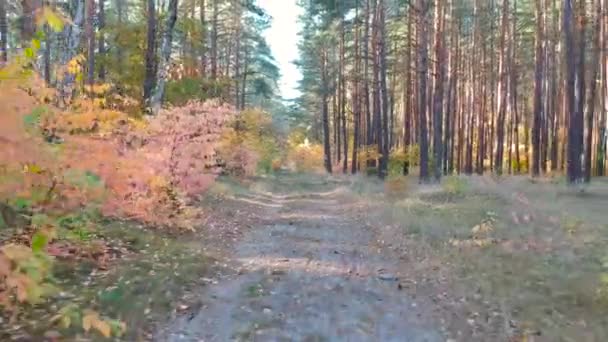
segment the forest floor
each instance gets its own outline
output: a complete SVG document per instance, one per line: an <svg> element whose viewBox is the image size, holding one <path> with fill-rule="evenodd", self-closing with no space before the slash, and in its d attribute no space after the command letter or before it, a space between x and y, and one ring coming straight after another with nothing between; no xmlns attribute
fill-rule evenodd
<svg viewBox="0 0 608 342"><path fill-rule="evenodd" d="M487 177L448 177L441 185L419 186L413 178L382 183L368 178L282 175L241 182L220 180L205 197L202 204L213 212L201 234L206 251L220 261L221 268L207 279L204 287L190 291L186 303L172 321L157 332L156 339L174 341L281 341L372 340L395 341L513 341L600 340L607 335L607 285L608 260L605 247L608 236L605 210L608 206L608 183L600 180L584 191L569 189L558 180L533 181L523 176L498 180Z"/></svg>
<svg viewBox="0 0 608 342"><path fill-rule="evenodd" d="M419 185L414 177L389 179L384 183L372 177L281 174L242 180L221 177L197 202L205 213L193 233L177 234L153 230L137 223L96 219L84 228L68 230L82 246L71 257L58 260L53 272L61 293L41 305L24 307L11 316L0 316L0 339L20 341L56 340L57 335L76 340L98 340L99 334L83 333L78 324L64 330L56 326L56 313L75 308L91 309L124 322L128 330L117 340L202 341L341 341L603 341L608 334L608 214L608 179L599 179L585 188L571 189L560 179L533 180L526 177L446 177L440 185ZM63 219L64 223L76 227L88 219L84 214ZM81 254L90 249L92 257Z"/></svg>

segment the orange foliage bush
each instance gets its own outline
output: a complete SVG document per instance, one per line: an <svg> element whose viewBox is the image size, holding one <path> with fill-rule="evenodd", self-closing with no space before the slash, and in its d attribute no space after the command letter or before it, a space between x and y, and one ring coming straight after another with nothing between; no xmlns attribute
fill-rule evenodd
<svg viewBox="0 0 608 342"><path fill-rule="evenodd" d="M3 96L10 100L7 110L0 117L0 201L13 199L17 196L35 200L31 204L55 210L67 211L97 202L105 215L134 219L161 226L177 226L191 229L192 221L199 213L187 205L193 197L209 187L219 172L216 154L216 146L225 123L233 118L233 108L212 103L192 102L183 107L162 111L158 116L145 120L135 120L118 111L108 110L86 100L77 102L78 106L66 113L49 106L36 107L32 97L15 87L8 86L1 89Z"/></svg>

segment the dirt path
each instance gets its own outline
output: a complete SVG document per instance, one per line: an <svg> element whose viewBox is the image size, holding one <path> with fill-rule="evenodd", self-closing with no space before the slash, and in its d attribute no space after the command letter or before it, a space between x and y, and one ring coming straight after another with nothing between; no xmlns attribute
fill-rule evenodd
<svg viewBox="0 0 608 342"><path fill-rule="evenodd" d="M331 182L326 184L311 180L296 185L305 191L294 192L294 178L274 180L271 191L256 191L235 198L249 205L255 204L264 220L237 243L230 263L234 270L232 274L201 290L201 308L172 322L159 336L158 340L181 341L444 341L441 335L428 324L423 324L422 308L399 289L398 277L392 272L395 268L393 263L372 249L373 234L361 220L364 211L348 194L345 183Z"/></svg>

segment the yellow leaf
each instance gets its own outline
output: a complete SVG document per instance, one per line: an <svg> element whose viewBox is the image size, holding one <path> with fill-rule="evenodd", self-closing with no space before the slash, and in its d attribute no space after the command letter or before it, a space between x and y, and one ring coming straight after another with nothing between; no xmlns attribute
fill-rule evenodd
<svg viewBox="0 0 608 342"><path fill-rule="evenodd" d="M63 29L65 19L61 17L54 11L50 7L46 6L42 9L42 13L37 20L37 24L40 26L45 23L47 24L56 32L62 31Z"/></svg>
<svg viewBox="0 0 608 342"><path fill-rule="evenodd" d="M23 170L25 174L26 173L41 174L44 172L44 169L38 165L34 164L24 164Z"/></svg>
<svg viewBox="0 0 608 342"><path fill-rule="evenodd" d="M16 260L23 260L27 259L33 255L31 249L22 245L10 244L5 246L0 249L8 259L15 261Z"/></svg>
<svg viewBox="0 0 608 342"><path fill-rule="evenodd" d="M107 338L111 337L111 328L109 324L102 320L98 319L94 321L93 322L93 327L100 333L105 337Z"/></svg>
<svg viewBox="0 0 608 342"><path fill-rule="evenodd" d="M63 316L61 319L61 326L66 329L70 327L71 325L71 318L68 316Z"/></svg>
<svg viewBox="0 0 608 342"><path fill-rule="evenodd" d="M98 320L98 315L96 312L92 311L85 311L85 315L83 317L82 324L82 328L87 332L90 330L93 324L94 320Z"/></svg>
<svg viewBox="0 0 608 342"><path fill-rule="evenodd" d="M36 39L32 39L31 43L32 47L36 50L38 50L42 47L41 46L40 40Z"/></svg>

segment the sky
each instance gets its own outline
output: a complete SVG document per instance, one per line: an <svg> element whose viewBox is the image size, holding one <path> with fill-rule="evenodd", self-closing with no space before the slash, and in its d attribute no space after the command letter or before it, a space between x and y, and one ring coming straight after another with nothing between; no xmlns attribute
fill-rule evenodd
<svg viewBox="0 0 608 342"><path fill-rule="evenodd" d="M297 47L299 26L298 19L301 9L297 5L295 0L258 0L258 4L273 18L271 26L265 33L267 41L280 68L282 76L279 86L283 98L288 99L293 98L298 96L297 83L301 76L300 72L292 62L298 58L298 51Z"/></svg>

